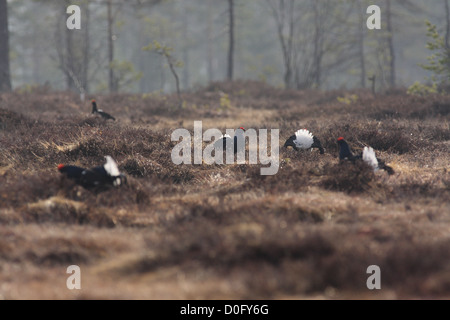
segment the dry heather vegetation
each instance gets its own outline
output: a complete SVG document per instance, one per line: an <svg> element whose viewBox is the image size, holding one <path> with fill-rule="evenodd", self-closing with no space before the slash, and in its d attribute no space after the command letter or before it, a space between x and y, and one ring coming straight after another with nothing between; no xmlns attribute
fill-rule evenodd
<svg viewBox="0 0 450 320"><path fill-rule="evenodd" d="M89 102L82 104L74 94L48 91L44 88L0 95L0 298L11 299L347 299L450 298L450 96L413 97L400 90L373 97L368 91L342 91L324 92L283 90L252 82L214 83L213 85L183 94L184 106L178 111L176 95L115 95L95 96L99 106L116 117L116 122L106 122L91 115ZM259 165L173 165L170 154L175 143L170 141L172 130L183 127L192 130L194 120L203 120L203 128L280 128L280 145L298 129L306 127L321 139L326 154L280 149L280 170L275 176L261 176ZM91 167L104 163L104 155L111 155L128 178L128 185L95 194L63 178L55 168L60 163ZM392 177L381 171L374 173L363 165L339 164L336 139L343 135L355 150L369 144L396 172ZM66 289L66 268L73 264L81 266L82 290ZM367 290L367 270L371 264L381 267L381 290Z"/></svg>

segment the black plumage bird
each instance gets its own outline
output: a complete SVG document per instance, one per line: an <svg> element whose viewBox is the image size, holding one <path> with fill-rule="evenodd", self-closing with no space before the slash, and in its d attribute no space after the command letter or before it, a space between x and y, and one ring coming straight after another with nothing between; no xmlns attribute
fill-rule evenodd
<svg viewBox="0 0 450 320"><path fill-rule="evenodd" d="M233 146L233 150L235 154L239 151L237 150L245 149L245 139L244 134L245 130L242 126L235 131L235 134L233 138L232 138L227 134L224 135L214 143L217 144L222 144L223 150L224 151L230 149L230 151L232 146ZM242 149L237 149L240 148Z"/></svg>
<svg viewBox="0 0 450 320"><path fill-rule="evenodd" d="M283 146L286 148L290 146L295 150L316 148L319 149L320 154L324 154L324 150L319 139L306 129L302 129L295 132L295 134L288 138Z"/></svg>
<svg viewBox="0 0 450 320"><path fill-rule="evenodd" d="M100 109L97 108L97 104L95 100L92 100L92 114L97 114L101 116L103 118L107 120L111 120L115 121L116 120L114 117Z"/></svg>
<svg viewBox="0 0 450 320"><path fill-rule="evenodd" d="M87 189L99 189L112 186L117 187L125 183L126 183L126 177L119 170L115 161L109 156L105 156L106 162L103 166L99 166L89 169L82 168L77 166L60 164L58 167L59 172L83 187Z"/></svg>
<svg viewBox="0 0 450 320"><path fill-rule="evenodd" d="M357 155L353 155L353 154L348 144L343 137L338 137L339 153L339 159L342 161L348 160L352 162L359 160L363 161L373 168L374 171L379 171L377 170L381 169L385 170L389 175L395 174L393 168L385 164L384 160L377 158L375 152L372 147L365 147L361 153Z"/></svg>

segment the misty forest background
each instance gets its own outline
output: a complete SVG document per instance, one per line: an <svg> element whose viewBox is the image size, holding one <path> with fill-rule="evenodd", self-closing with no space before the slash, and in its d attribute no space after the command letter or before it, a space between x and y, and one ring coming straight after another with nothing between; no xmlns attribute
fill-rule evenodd
<svg viewBox="0 0 450 320"><path fill-rule="evenodd" d="M167 93L176 91L176 82L169 64L179 77L180 89L186 91L216 81L239 79L262 80L274 86L298 89L315 88L326 90L371 87L370 77L376 76L376 90L384 90L393 87L408 87L416 81L423 81L431 74L420 66L431 53L426 47L427 35L426 19L436 25L440 34L449 39L449 11L448 0L425 1L421 0L376 1L354 0L149 0L120 1L114 0L69 1L40 0L1 0L8 5L10 71L12 88L16 90L30 90L36 86L48 86L55 90L68 90L93 94L113 92L141 93L162 92ZM365 12L372 3L381 7L382 30L368 30L365 23L370 15ZM74 4L81 7L81 30L67 30L67 7ZM152 43L170 50L146 50L142 49Z"/></svg>

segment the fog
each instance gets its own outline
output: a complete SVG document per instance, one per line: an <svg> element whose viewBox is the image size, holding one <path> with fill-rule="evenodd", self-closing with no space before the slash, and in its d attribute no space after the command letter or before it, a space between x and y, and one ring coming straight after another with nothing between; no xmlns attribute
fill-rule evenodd
<svg viewBox="0 0 450 320"><path fill-rule="evenodd" d="M369 30L365 24L370 16L366 11L373 2L361 0L187 0L140 1L96 0L91 1L29 0L9 0L8 5L11 80L13 89L25 89L44 84L55 90L84 91L88 93L127 92L134 93L173 92L177 89L175 75L179 77L180 90L185 91L216 81L231 79L247 79L264 81L274 86L298 89L311 88L323 89L371 87L371 82L367 79L375 75L377 89L385 89L393 86L406 87L417 81L423 82L430 74L420 67L431 53L426 47L427 38L425 20L435 23L441 33L445 33L446 15L445 0L433 0L433 6L422 0L395 1L385 0L377 2L381 10L381 29ZM71 15L66 12L68 5L78 5L80 9L80 29L68 30L66 23ZM160 44L168 55L152 47L147 50L142 49L152 43ZM173 72L168 64L173 62Z"/></svg>

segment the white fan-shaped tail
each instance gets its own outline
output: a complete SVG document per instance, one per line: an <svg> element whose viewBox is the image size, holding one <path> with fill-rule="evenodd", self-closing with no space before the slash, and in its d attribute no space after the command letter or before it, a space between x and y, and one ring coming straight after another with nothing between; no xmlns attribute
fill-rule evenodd
<svg viewBox="0 0 450 320"><path fill-rule="evenodd" d="M373 148L369 147L364 147L362 155L363 162L364 161L372 167L375 171L378 170L378 161L377 159L374 151Z"/></svg>
<svg viewBox="0 0 450 320"><path fill-rule="evenodd" d="M116 163L111 156L105 156L106 162L106 163L104 166L105 169L107 173L111 176L115 177L120 175L120 172Z"/></svg>
<svg viewBox="0 0 450 320"><path fill-rule="evenodd" d="M295 138L294 142L297 148L302 149L310 149L314 142L313 135L313 134L309 132L309 131L305 129L302 129L295 132L296 140Z"/></svg>

